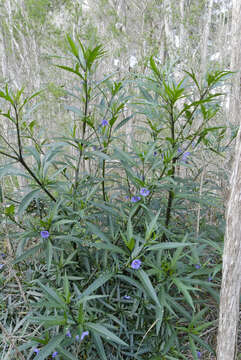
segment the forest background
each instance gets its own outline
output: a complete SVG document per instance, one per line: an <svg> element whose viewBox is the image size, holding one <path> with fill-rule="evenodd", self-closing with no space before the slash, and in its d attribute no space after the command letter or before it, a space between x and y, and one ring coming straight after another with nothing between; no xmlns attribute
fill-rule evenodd
<svg viewBox="0 0 241 360"><path fill-rule="evenodd" d="M97 356L101 359L215 359L219 295L221 283L222 255L225 230L225 214L235 141L239 124L233 118L232 75L236 55L233 49L232 0L97 0L2 0L0 4L1 116L1 256L0 282L2 287L0 296L1 326L0 359L91 359ZM241 357L239 330L235 358Z"/></svg>

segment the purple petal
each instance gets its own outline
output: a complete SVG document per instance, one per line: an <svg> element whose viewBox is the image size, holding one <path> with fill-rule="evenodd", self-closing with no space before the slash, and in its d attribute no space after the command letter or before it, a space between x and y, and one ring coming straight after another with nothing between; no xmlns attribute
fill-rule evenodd
<svg viewBox="0 0 241 360"><path fill-rule="evenodd" d="M101 123L102 128L103 127L108 125L109 124L107 120L105 119L103 119Z"/></svg>
<svg viewBox="0 0 241 360"><path fill-rule="evenodd" d="M139 269L141 265L141 260L137 259L136 259L132 261L131 266L133 269Z"/></svg>
<svg viewBox="0 0 241 360"><path fill-rule="evenodd" d="M89 331L84 331L81 335L80 341L81 340L82 341L85 337L86 336L90 335L89 334Z"/></svg>
<svg viewBox="0 0 241 360"><path fill-rule="evenodd" d="M141 199L141 197L139 196L134 196L131 198L131 202L135 203L136 202L140 201Z"/></svg>
<svg viewBox="0 0 241 360"><path fill-rule="evenodd" d="M144 195L144 197L149 195L150 191L149 190L145 188L141 188L140 193L143 197Z"/></svg>
<svg viewBox="0 0 241 360"><path fill-rule="evenodd" d="M42 238L48 238L49 236L49 232L46 230L44 230L40 232Z"/></svg>

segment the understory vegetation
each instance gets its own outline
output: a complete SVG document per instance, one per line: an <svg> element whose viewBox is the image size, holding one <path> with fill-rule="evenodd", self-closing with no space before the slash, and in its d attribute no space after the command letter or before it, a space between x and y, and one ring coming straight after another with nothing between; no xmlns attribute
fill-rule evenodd
<svg viewBox="0 0 241 360"><path fill-rule="evenodd" d="M68 72L73 79L72 89L58 88L64 99L66 110L74 114L63 127L63 131L50 136L37 120L38 103L46 100L44 89L32 95L25 95L24 88L16 91L6 85L0 92L0 115L4 125L0 137L1 175L1 237L0 302L1 330L5 340L0 343L0 359L53 359L149 360L213 359L215 355L218 304L224 231L224 203L219 165L235 136L235 132L228 131L220 113L224 95L224 82L231 73L217 68L210 70L202 80L190 69L179 69L178 64L162 67L154 57L149 58L147 77L134 71L118 81L116 74L104 74L100 79L96 71L106 53L101 45L89 46L68 36L69 58L57 58L54 65L61 72ZM130 122L135 131L128 132Z"/></svg>

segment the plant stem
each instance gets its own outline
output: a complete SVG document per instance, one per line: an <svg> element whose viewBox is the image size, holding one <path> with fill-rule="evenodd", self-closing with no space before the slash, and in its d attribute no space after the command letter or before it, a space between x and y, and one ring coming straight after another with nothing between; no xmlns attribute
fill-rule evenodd
<svg viewBox="0 0 241 360"><path fill-rule="evenodd" d="M103 180L102 181L102 191L104 203L106 200L105 185L105 179L104 181L105 173L105 161L103 158L102 169L102 176Z"/></svg>
<svg viewBox="0 0 241 360"><path fill-rule="evenodd" d="M86 70L85 75L84 89L85 87L85 97L84 116L84 121L82 129L82 133L81 148L79 152L79 154L76 169L75 173L74 192L73 196L75 195L77 190L79 181L78 181L80 169L80 164L83 153L84 140L85 136L86 128L86 120L88 112L89 99L88 90L87 72L87 68ZM75 210L76 205L74 201L73 209Z"/></svg>
<svg viewBox="0 0 241 360"><path fill-rule="evenodd" d="M171 216L172 205L173 201L175 195L173 190L173 186L172 184L168 194L168 201L165 218L165 228L168 229L169 224ZM175 122L173 110L173 105L171 102L170 122L171 126L171 130L172 146L173 152L175 149ZM174 180L175 174L175 164L177 160L177 159L175 156L172 160L172 164L171 175L172 180ZM164 232L161 239L162 242L166 241L167 239L165 232Z"/></svg>
<svg viewBox="0 0 241 360"><path fill-rule="evenodd" d="M49 192L41 182L32 171L26 163L24 159L23 158L19 158L19 161L22 165L32 177L37 183L41 188L48 196L49 198L55 202L57 201L55 197Z"/></svg>
<svg viewBox="0 0 241 360"><path fill-rule="evenodd" d="M48 196L52 200L55 202L56 202L56 200L54 196L50 193L36 176L33 172L29 167L25 161L23 157L22 148L21 138L19 124L19 116L18 109L16 104L14 104L14 108L16 121L17 139L18 145L18 149L19 153L18 156L18 160L31 176L37 183L41 188Z"/></svg>

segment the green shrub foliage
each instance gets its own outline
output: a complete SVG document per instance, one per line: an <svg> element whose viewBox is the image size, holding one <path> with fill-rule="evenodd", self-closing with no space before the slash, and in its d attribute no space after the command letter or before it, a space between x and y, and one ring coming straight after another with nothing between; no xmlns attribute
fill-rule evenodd
<svg viewBox="0 0 241 360"><path fill-rule="evenodd" d="M44 138L32 115L37 107L36 101L41 91L25 98L23 89L13 92L7 85L0 93L2 107L1 116L11 129L11 141L1 134L0 153L7 161L0 169L1 176L11 176L14 181L21 175L26 183L23 194L19 188L17 195L5 194L9 205L5 209L6 222L17 230L18 244L12 266L24 280L24 288L28 301L22 325L31 330L21 344L15 344L27 359L97 359L185 359L188 353L197 360L202 352L214 353L212 346L202 338L202 333L213 325L213 317L207 322L207 315L218 302L218 282L214 278L220 270L223 237L222 208L218 195L218 186L215 177L209 177L200 190L200 153L204 154L207 160L213 152L222 156L226 127L213 125L213 119L217 116L222 98L222 82L230 73L226 71L213 71L208 73L203 81L199 81L192 70L181 73L174 69L163 69L154 58L150 59L148 76L131 74L123 80L115 80L116 74L105 75L101 80L96 70L105 52L101 45L89 47L67 35L70 57L67 65L56 64L60 71L67 71L73 79L73 89L64 89L66 109L74 115L63 132L50 139ZM208 221L211 209L215 209L216 219L212 222ZM0 272L4 283L4 266ZM200 216L197 230L198 210Z"/></svg>

